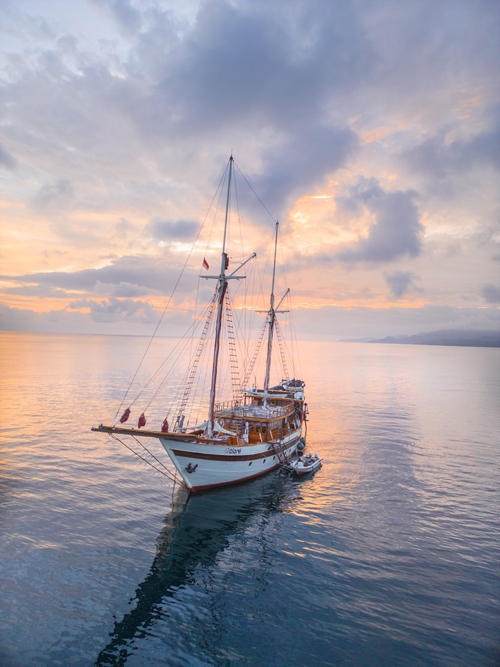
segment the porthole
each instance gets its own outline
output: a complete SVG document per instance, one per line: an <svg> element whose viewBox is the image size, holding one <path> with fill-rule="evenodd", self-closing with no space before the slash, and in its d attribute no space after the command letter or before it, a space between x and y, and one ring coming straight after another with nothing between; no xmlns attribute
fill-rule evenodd
<svg viewBox="0 0 500 667"><path fill-rule="evenodd" d="M253 462L251 462L253 461L249 462L249 466L251 466Z"/></svg>
<svg viewBox="0 0 500 667"><path fill-rule="evenodd" d="M266 461L265 457L263 460L263 463L267 462Z"/></svg>

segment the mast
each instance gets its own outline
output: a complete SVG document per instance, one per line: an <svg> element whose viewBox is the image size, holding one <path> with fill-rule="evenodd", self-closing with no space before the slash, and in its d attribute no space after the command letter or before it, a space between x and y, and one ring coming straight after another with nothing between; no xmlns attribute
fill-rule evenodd
<svg viewBox="0 0 500 667"><path fill-rule="evenodd" d="M220 341L222 322L224 301L227 290L229 280L241 280L246 278L246 276L236 275L248 262L256 257L255 252L244 261L234 270L228 276L226 273L229 263L228 256L225 250L230 201L230 194L233 166L234 161L231 154L229 162L228 184L224 228L220 273L218 276L203 275L199 278L210 279L214 279L218 281L217 292L217 315L215 328L213 361L209 405L209 413L207 423L207 433L208 437L213 437L215 421L215 405L217 380L220 346Z"/></svg>
<svg viewBox="0 0 500 667"><path fill-rule="evenodd" d="M267 358L266 363L266 371L264 385L264 392L268 393L272 353L272 347L274 327L276 313L274 307L274 292L275 276L276 264L277 246L279 223L277 220L276 225L273 271L270 301L269 318L268 322L269 326L268 335Z"/></svg>
<svg viewBox="0 0 500 667"><path fill-rule="evenodd" d="M281 311L279 309L284 299L290 290L286 290L276 309L274 306L275 302L274 290L276 265L277 247L279 224L278 220L276 224L273 274L270 301L270 308L268 312L269 317L268 322L269 326L266 367L266 371L264 385L264 393L268 393L270 375L274 327L276 319L276 314L290 312L285 310Z"/></svg>
<svg viewBox="0 0 500 667"><path fill-rule="evenodd" d="M228 257L225 251L228 215L229 211L230 193L231 182L233 163L233 158L231 154L229 162L228 186L227 195L225 217L223 242L221 258L221 265L220 274L218 277L218 304L215 334L213 364L211 382L208 423L208 436L213 437L217 375L220 346L220 336L221 330L223 305L228 283L226 277L225 272L228 267Z"/></svg>

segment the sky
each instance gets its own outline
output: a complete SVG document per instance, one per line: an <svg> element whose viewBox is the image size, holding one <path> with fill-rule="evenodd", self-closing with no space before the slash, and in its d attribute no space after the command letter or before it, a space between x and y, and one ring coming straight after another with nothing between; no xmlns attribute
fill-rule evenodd
<svg viewBox="0 0 500 667"><path fill-rule="evenodd" d="M0 9L0 330L67 333L151 334L165 306L165 335L178 335L190 324L198 298L210 298L206 288L195 295L203 256L212 264L221 248L216 231L204 224L174 299L168 299L203 221L230 154L273 216L242 198L238 221L233 224L233 241L242 230L248 255L255 250L263 267L275 232L272 217L281 220L281 250L299 338L332 340L410 334L441 329L500 330L500 3L496 0L170 0L3 0ZM232 261L244 257L237 242Z"/></svg>

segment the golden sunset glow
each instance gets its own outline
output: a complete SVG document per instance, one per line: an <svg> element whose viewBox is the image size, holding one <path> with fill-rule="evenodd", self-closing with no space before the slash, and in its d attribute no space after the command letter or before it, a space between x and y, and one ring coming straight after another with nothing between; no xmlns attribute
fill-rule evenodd
<svg viewBox="0 0 500 667"><path fill-rule="evenodd" d="M56 4L42 2L32 6L24 2L12 9L3 58L5 108L0 143L0 262L0 327L17 330L118 333L122 330L148 335L166 304L188 257L178 293L168 306L172 322L185 323L201 300L209 298L207 282L199 279L203 258L213 267L220 252L224 197L212 200L232 148L237 165L227 242L232 263L257 251L256 268L248 267L247 285L234 290L235 308L254 308L249 296L269 283L269 255L275 218L280 220L280 259L287 267L282 279L291 288L300 336L335 338L359 335L385 335L462 327L488 330L499 326L498 164L495 143L499 125L497 75L484 40L464 26L460 49L455 35L450 43L456 70L442 67L439 49L425 31L400 53L392 37L384 37L371 13L357 15L359 33L341 56L345 82L335 79L339 57L324 34L299 41L300 30L282 33L288 48L278 52L270 41L267 48L277 59L265 64L255 46L228 55L225 44L200 28L202 17L213 16L213 30L221 18L213 8L171 9L186 31L181 39L155 46L150 58L107 5L75 2L60 21ZM324 47L321 59L311 51L306 74L290 54ZM404 61L418 42L418 55L402 80L392 65ZM149 27L140 39L156 34L152 15L138 5L134 10ZM239 63L240 94L220 82L233 81L229 62ZM257 87L243 63L261 68L262 80ZM42 19L48 30L43 40L33 27ZM32 25L29 50L20 25ZM272 104L264 90L282 90ZM89 26L101 25L98 45ZM319 75L326 63L333 79ZM79 34L71 50L65 40ZM244 11L235 3L235 18ZM466 58L467 49L481 56Z"/></svg>

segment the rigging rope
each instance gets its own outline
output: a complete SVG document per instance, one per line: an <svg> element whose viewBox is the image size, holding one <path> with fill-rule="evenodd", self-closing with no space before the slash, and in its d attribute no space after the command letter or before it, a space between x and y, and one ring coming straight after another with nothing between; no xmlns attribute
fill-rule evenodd
<svg viewBox="0 0 500 667"><path fill-rule="evenodd" d="M144 449L158 461L165 469L167 473L164 472L158 468L153 464L134 450L114 434L110 432L109 436L116 440L133 453L158 472L164 476L171 481L175 481L175 477L170 472L155 456L151 454L144 445L141 445Z"/></svg>
<svg viewBox="0 0 500 667"><path fill-rule="evenodd" d="M237 184L236 173L235 171L234 184L235 193L238 219L238 223L240 235L241 252L243 258L244 256L244 248L242 230L240 212L238 193ZM237 282L244 282L244 304L243 306L245 314L245 333L246 331L246 311L247 293L248 289L247 280ZM235 290L234 299L236 296L236 292ZM247 347L245 344L245 348Z"/></svg>
<svg viewBox="0 0 500 667"><path fill-rule="evenodd" d="M247 179L234 160L233 159L233 163L236 167L245 181L256 197L266 211L274 222L276 223L277 221L274 216L273 216L259 197Z"/></svg>
<svg viewBox="0 0 500 667"><path fill-rule="evenodd" d="M140 369L150 347L154 339L181 279L184 273L185 269L198 240L218 191L223 181L227 169L227 165L225 168L217 189L213 197L204 219L199 229L194 242L189 252L180 274L176 282L165 307L157 324L139 364L120 404L112 421L114 423L120 411Z"/></svg>
<svg viewBox="0 0 500 667"><path fill-rule="evenodd" d="M190 393L193 386L199 363L205 343L211 319L213 315L216 298L216 294L214 294L206 318L204 326L196 351L195 355L188 367L188 373L183 394L178 411L178 418L184 415L184 412L189 399Z"/></svg>
<svg viewBox="0 0 500 667"><path fill-rule="evenodd" d="M260 335L257 341L256 341L252 356L246 369L245 370L245 374L243 379L241 385L242 390L246 388L258 357L260 352L263 339L268 324L267 317L261 329Z"/></svg>
<svg viewBox="0 0 500 667"><path fill-rule="evenodd" d="M235 331L231 300L228 289L225 296L225 319L227 331L227 337L229 357L229 362L231 374L232 396L233 400L239 398L241 394L241 385L239 377L239 373L238 358L236 348Z"/></svg>
<svg viewBox="0 0 500 667"><path fill-rule="evenodd" d="M281 328L278 320L276 317L275 322L275 327L281 356L282 364L284 375L284 379L288 381L290 379L286 360L284 344Z"/></svg>
<svg viewBox="0 0 500 667"><path fill-rule="evenodd" d="M194 335L202 320L201 319L197 322L193 322L185 333L170 352L144 386L130 404L130 408L134 405L147 388L151 385L162 369L176 352L178 351L177 356L172 366L162 381L150 400L145 409L146 410L154 399L174 368L176 362L184 351L182 344L186 342L186 340L191 340L190 335ZM207 305L203 312L203 315L210 305Z"/></svg>
<svg viewBox="0 0 500 667"><path fill-rule="evenodd" d="M295 322L294 312L292 300L291 291L289 291L287 297L287 301L289 305L290 317L290 325L291 353L293 373L294 377L296 377L295 358L297 358L298 371L301 378L303 377L300 361L300 356L298 353L298 346ZM278 237L280 248L282 269L285 285L287 284L286 269L284 260L283 243L282 243L280 230L278 230ZM294 351L294 341L295 345L296 353Z"/></svg>

